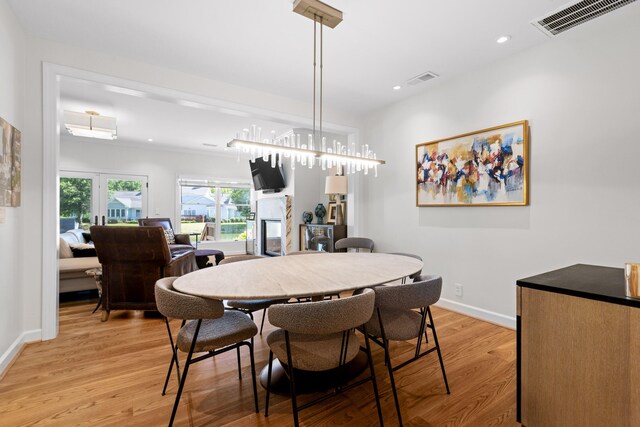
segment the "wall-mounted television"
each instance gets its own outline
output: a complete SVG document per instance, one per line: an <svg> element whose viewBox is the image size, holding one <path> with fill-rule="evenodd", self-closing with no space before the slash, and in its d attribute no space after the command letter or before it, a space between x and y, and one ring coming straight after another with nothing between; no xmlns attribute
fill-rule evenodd
<svg viewBox="0 0 640 427"><path fill-rule="evenodd" d="M281 191L282 189L286 187L283 169L278 166L278 159L276 156L276 166L274 169L271 165L271 155L266 161L261 157L249 162L253 179L254 189L258 191L262 190L266 193L273 193Z"/></svg>

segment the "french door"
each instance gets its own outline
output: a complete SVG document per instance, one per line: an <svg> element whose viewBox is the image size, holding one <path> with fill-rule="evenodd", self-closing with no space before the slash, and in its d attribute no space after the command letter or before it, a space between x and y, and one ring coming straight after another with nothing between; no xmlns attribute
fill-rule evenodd
<svg viewBox="0 0 640 427"><path fill-rule="evenodd" d="M60 222L61 232L75 228L88 230L91 225L98 225L130 226L137 225L137 219L147 216L147 205L148 177L140 175L122 175L99 173L93 173L70 171L61 171L59 188L60 196Z"/></svg>

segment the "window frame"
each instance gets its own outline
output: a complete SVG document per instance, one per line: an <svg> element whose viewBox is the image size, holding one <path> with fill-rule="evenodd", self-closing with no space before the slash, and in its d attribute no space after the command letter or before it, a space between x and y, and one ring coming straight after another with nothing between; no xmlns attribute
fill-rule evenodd
<svg viewBox="0 0 640 427"><path fill-rule="evenodd" d="M233 188L243 189L249 191L249 203L245 204L233 205L240 207L247 207L251 210L254 196L250 182L239 182L235 181L232 183L219 180L205 179L183 177L177 179L177 202L176 213L177 217L175 222L177 223L179 232L181 232L181 217L184 211L182 204L182 187L207 187L215 189L215 211L214 234L214 240L210 241L216 243L240 241L242 240L221 239L222 233L222 225L221 221L222 211L222 189Z"/></svg>

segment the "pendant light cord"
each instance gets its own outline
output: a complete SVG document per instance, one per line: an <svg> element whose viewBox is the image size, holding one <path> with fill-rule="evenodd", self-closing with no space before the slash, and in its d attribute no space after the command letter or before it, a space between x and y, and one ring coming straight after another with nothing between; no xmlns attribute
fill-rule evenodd
<svg viewBox="0 0 640 427"><path fill-rule="evenodd" d="M323 133L322 122L323 124L323 19L321 15L320 20L320 106L319 123L320 139L322 139Z"/></svg>
<svg viewBox="0 0 640 427"><path fill-rule="evenodd" d="M313 116L313 138L316 139L316 60L317 56L316 47L317 43L316 39L317 29L317 15L314 15L313 44L314 42L313 57Z"/></svg>

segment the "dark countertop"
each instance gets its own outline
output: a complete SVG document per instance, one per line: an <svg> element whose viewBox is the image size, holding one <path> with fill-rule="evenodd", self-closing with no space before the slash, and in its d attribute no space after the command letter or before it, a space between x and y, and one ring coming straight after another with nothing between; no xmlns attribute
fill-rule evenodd
<svg viewBox="0 0 640 427"><path fill-rule="evenodd" d="M623 268L617 268L580 264L571 266L516 281L517 286L552 292L601 301L640 308L640 299L628 298L625 294L625 280Z"/></svg>

